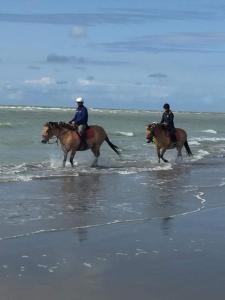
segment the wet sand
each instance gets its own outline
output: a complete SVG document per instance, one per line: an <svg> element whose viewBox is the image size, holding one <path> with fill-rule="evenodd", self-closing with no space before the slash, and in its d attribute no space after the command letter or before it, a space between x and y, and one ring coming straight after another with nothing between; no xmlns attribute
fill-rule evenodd
<svg viewBox="0 0 225 300"><path fill-rule="evenodd" d="M1 242L1 274L0 289L1 299L118 299L224 299L225 285L225 277L224 264L225 234L224 209L219 208L205 211L191 215L174 219L156 220L143 223L117 224L90 229L51 233L45 233L34 236L8 240Z"/></svg>
<svg viewBox="0 0 225 300"><path fill-rule="evenodd" d="M129 299L155 300L198 299L224 299L225 287L224 253L225 245L225 213L224 186L225 170L223 160L199 163L192 166L178 166L171 170L152 173L132 174L128 176L109 175L93 176L80 176L72 178L58 178L47 180L36 180L25 183L13 183L0 185L3 198L0 203L1 218L0 241L0 298L17 300L40 299L94 300Z"/></svg>

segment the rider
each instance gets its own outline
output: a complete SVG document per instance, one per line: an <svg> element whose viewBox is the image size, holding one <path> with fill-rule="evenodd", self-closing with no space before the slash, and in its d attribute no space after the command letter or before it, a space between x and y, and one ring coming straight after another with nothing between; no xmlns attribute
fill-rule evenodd
<svg viewBox="0 0 225 300"><path fill-rule="evenodd" d="M167 103L165 103L163 107L164 108L164 112L162 116L161 122L159 123L163 124L168 131L170 135L172 142L176 143L175 142L177 141L176 136L176 130L174 124L174 115L170 109L170 105Z"/></svg>
<svg viewBox="0 0 225 300"><path fill-rule="evenodd" d="M88 124L88 112L87 108L83 105L84 101L85 100L81 97L77 97L75 101L76 101L77 105L76 111L74 117L69 123L74 125L77 126L78 130L78 134L80 135L81 140L81 144L84 143L85 143L85 129L87 128Z"/></svg>

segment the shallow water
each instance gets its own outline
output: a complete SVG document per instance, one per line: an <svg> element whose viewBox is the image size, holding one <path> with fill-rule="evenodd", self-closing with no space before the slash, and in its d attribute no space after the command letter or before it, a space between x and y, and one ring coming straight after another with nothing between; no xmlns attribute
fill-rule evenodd
<svg viewBox="0 0 225 300"><path fill-rule="evenodd" d="M92 152L88 151L76 154L75 159L76 168L72 171L69 166L65 169L61 169L62 159L62 153L60 149L56 144L50 145L43 145L40 143L42 126L47 121L68 121L73 115L73 109L46 108L22 107L1 107L0 114L0 138L1 142L0 155L0 182L23 181L27 181L39 178L46 178L58 176L78 176L81 174L110 174L112 173L123 174L139 173L147 171L155 171L159 170L172 169L176 161L176 150L168 151L165 156L170 159L171 164L158 166L154 145L145 143L145 125L151 122L160 120L161 113L141 111L111 110L100 110L90 109L89 124L98 124L104 127L112 142L117 145L122 149L121 159L109 148L107 144L103 144L99 161L99 168L93 169L90 168L93 158ZM183 163L188 165L205 157L223 157L225 154L225 149L224 114L206 113L175 113L176 126L184 128L188 134L188 140L194 156L191 160L186 158L185 149L183 152L184 159Z"/></svg>

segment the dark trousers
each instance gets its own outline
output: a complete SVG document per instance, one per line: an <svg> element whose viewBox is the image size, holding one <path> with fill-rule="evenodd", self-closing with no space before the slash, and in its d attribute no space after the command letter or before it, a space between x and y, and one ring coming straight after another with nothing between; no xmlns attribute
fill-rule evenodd
<svg viewBox="0 0 225 300"><path fill-rule="evenodd" d="M174 127L171 127L167 128L169 134L172 141L172 142L176 142L177 141L176 134L176 129Z"/></svg>

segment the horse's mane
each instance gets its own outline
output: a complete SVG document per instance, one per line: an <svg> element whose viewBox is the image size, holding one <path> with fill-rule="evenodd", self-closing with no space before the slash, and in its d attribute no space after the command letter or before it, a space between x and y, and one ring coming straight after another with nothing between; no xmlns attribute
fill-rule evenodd
<svg viewBox="0 0 225 300"><path fill-rule="evenodd" d="M61 129L63 128L75 131L76 130L78 129L72 125L71 124L60 121L61 122L55 122L49 121L51 122L48 122L44 125L50 127L50 128Z"/></svg>
<svg viewBox="0 0 225 300"><path fill-rule="evenodd" d="M165 129L165 125L160 123L152 122L154 123L150 123L148 126L148 127L152 127L154 124L155 128L156 126L160 128Z"/></svg>

